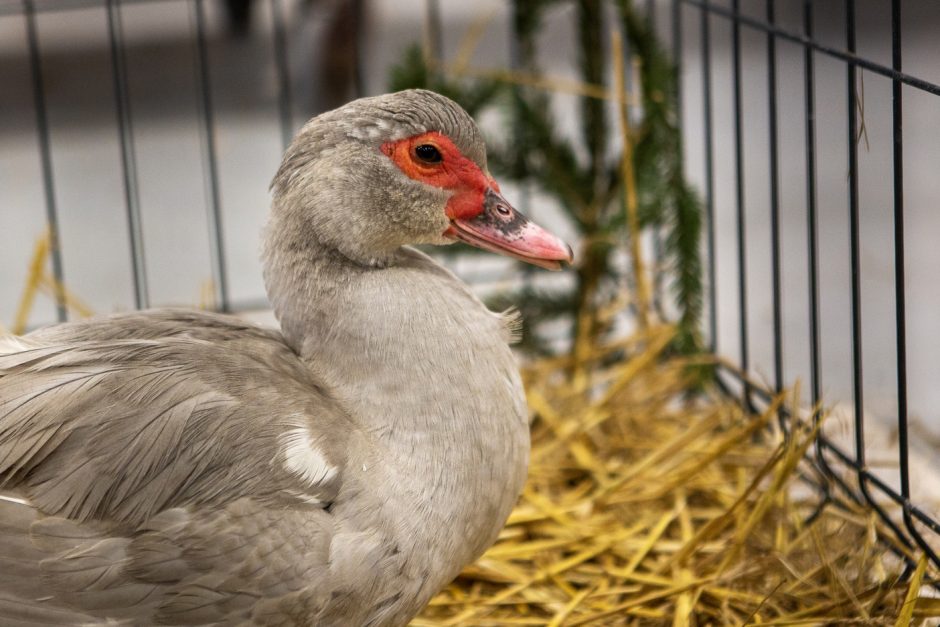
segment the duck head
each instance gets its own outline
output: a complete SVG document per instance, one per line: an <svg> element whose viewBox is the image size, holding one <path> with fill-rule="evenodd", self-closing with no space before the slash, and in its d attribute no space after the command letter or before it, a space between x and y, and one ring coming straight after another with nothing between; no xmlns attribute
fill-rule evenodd
<svg viewBox="0 0 940 627"><path fill-rule="evenodd" d="M572 262L572 249L556 236L527 219L506 200L487 169L485 145L477 125L461 107L448 98L427 90L410 90L357 100L311 119L293 141L272 184L275 217L288 217L322 243L361 264L384 265L400 246L418 244L446 245L458 241L550 269L560 269L563 262Z"/></svg>

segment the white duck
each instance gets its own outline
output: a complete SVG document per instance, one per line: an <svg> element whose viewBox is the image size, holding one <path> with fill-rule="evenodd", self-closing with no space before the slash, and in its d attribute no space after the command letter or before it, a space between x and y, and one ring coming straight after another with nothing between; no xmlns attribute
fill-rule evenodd
<svg viewBox="0 0 940 627"><path fill-rule="evenodd" d="M523 391L510 348L512 319L489 312L459 279L408 244L447 244L457 239L554 269L571 258L570 247L518 214L502 197L487 171L484 144L474 121L454 102L430 91L410 91L359 100L309 121L289 148L273 183L273 206L264 244L264 273L281 334L212 313L158 310L48 327L21 338L0 338L0 605L2 625L113 624L404 625L443 586L494 541L521 490L527 467L529 436Z"/></svg>

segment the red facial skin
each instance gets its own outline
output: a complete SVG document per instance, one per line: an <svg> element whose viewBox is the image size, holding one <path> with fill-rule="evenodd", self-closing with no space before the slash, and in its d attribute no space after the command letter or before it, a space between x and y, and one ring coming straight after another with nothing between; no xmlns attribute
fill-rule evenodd
<svg viewBox="0 0 940 627"><path fill-rule="evenodd" d="M530 222L499 195L499 187L475 162L464 155L448 137L438 132L428 132L416 136L383 144L381 149L407 177L451 193L444 210L451 223L442 235L451 240L461 240L473 246L519 259L552 270L560 270L562 262L572 263L572 253L570 247L558 238L535 224ZM439 162L428 163L418 157L416 148L423 145L432 145L439 151L441 158Z"/></svg>
<svg viewBox="0 0 940 627"><path fill-rule="evenodd" d="M445 213L451 219L471 219L482 213L484 196L488 187L498 192L499 188L495 181L486 175L475 162L463 155L448 137L438 132L434 131L408 138L383 144L381 149L408 177L454 193L446 204ZM434 145L443 156L440 163L426 163L416 156L415 147L427 144Z"/></svg>

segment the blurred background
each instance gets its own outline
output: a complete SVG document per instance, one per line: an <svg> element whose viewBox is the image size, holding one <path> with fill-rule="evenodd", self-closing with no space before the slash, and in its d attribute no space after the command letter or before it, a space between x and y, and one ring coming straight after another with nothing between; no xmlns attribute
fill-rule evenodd
<svg viewBox="0 0 940 627"><path fill-rule="evenodd" d="M637 298L652 299L656 316L679 321L688 332L678 350L710 349L773 388L798 384L807 405L818 395L850 417L857 389L885 459L868 459L896 486L898 402L894 144L895 121L902 126L906 321L907 409L926 472L933 473L940 436L940 385L935 385L940 341L937 330L940 215L940 97L940 4L924 0L901 2L903 70L924 85L903 84L904 109L893 119L891 77L860 65L850 85L845 60L825 50L847 51L847 7L852 7L856 53L870 64L892 68L892 24L890 3L786 0L741 3L737 55L729 0L451 2L426 0L0 0L0 324L13 329L29 289L31 262L38 262L42 274L61 278L72 300L58 304L50 284L30 302L28 329L78 315L166 305L200 306L244 313L269 321L258 256L259 235L269 204L268 186L286 142L307 118L355 97L424 84L455 96L482 121L506 195L526 212L576 245L577 267L561 275L529 270L502 258L450 251L444 261L488 298L519 304L530 321L530 350L564 350L579 333L628 332L638 327ZM860 367L853 363L850 197L857 184L858 248ZM813 364L809 205L815 210L818 345ZM586 326L578 317L585 307L614 309L617 314ZM810 76L801 42L809 27L817 44ZM44 256L41 243L53 216L60 245ZM625 135L637 184L622 186ZM766 28L750 26L747 20L796 35L776 38L770 55ZM623 76L627 120L619 120L617 78ZM777 212L778 286L775 299L773 212ZM646 264L645 279L629 272L634 253ZM850 167L851 144L856 148L857 168Z"/></svg>

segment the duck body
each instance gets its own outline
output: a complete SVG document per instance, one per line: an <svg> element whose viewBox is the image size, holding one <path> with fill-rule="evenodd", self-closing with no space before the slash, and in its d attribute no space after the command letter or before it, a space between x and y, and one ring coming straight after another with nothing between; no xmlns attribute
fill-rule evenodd
<svg viewBox="0 0 940 627"><path fill-rule="evenodd" d="M492 313L450 272L398 239L363 247L361 233L348 242L318 218L316 194L331 185L296 184L310 172L331 171L310 162L311 140L301 134L275 182L275 207L265 236L265 281L282 330L267 330L221 314L157 309L53 326L20 338L0 337L0 620L3 625L106 624L403 626L467 564L494 542L524 483L529 449L527 409L510 343L513 317ZM457 107L434 93L406 93L405 99L377 100L386 109L393 103L407 113L414 102ZM398 176L383 187L418 193L406 178L385 169L382 176ZM306 129L322 141L322 120ZM382 211L381 199L373 199L370 211ZM368 155L384 168L385 156ZM427 232L442 232L436 221Z"/></svg>

